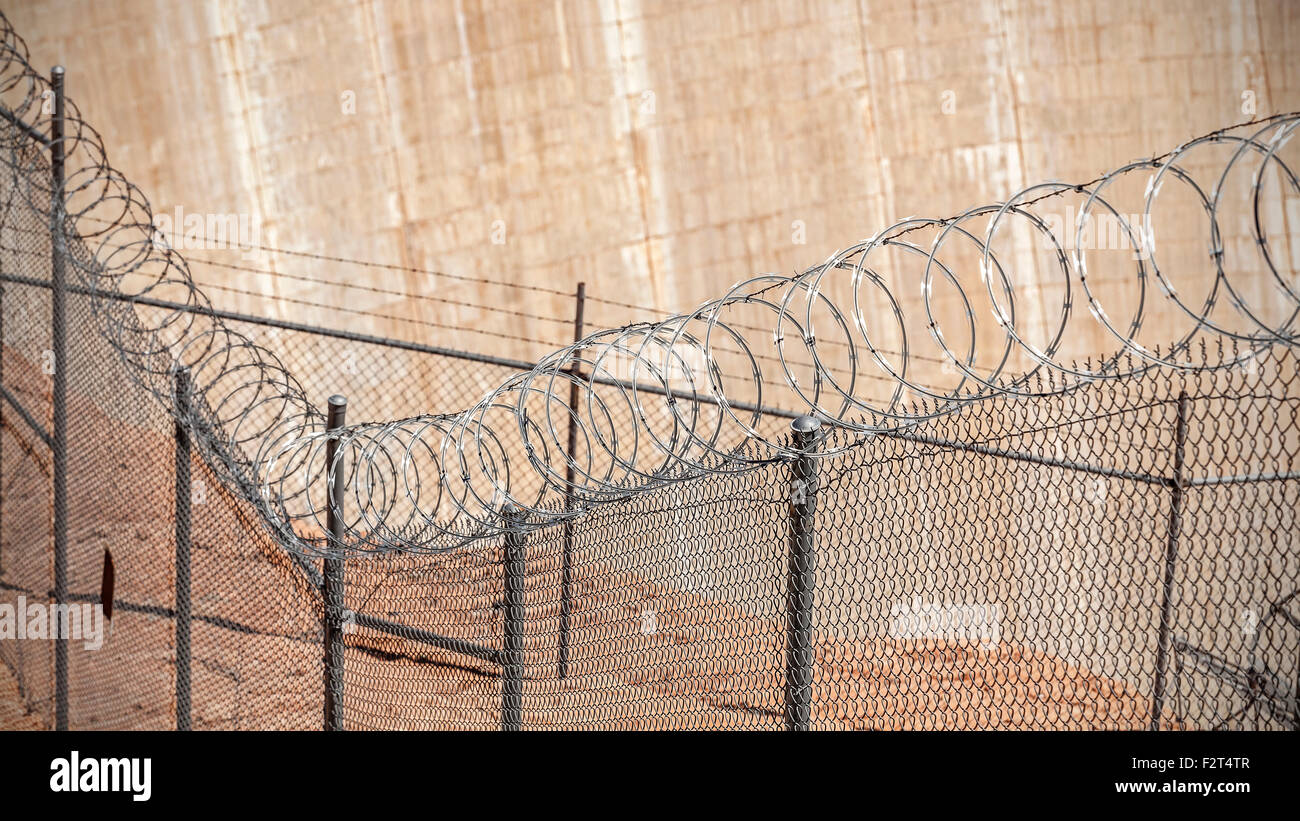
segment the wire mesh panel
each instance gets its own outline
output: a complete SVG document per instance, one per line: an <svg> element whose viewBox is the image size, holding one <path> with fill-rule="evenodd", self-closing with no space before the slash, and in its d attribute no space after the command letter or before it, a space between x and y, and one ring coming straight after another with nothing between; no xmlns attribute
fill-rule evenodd
<svg viewBox="0 0 1300 821"><path fill-rule="evenodd" d="M801 486L791 461L649 489L569 521L523 533L519 725L526 729L787 728L792 504L801 492L817 496L808 725L813 728L1293 728L1296 721L1297 451L1296 355L1281 348L1244 366L1186 374L1159 370L1030 400L1007 396L898 431L868 437L829 429L823 447L845 453L818 460L816 482ZM78 334L71 348L70 441L70 592L76 600L97 601L107 549L117 569L111 634L99 651L72 652L68 685L71 727L171 727L177 722L174 422L130 396L135 389L94 334ZM377 556L346 561L343 726L353 729L498 729L507 679L505 549L500 537L446 554ZM320 563L295 560L196 456L191 462L193 727L318 727L322 708ZM457 402L500 374L497 367L296 331L279 334L287 349L308 348L320 359L310 385L350 391L357 406L390 403L419 390ZM37 429L5 407L3 589L7 601L50 595L48 448ZM40 370L49 288L10 280L5 287L5 386L39 426L49 427L48 375ZM0 647L29 715L50 726L54 688L49 642L5 642ZM42 267L13 254L4 267L39 281ZM82 316L84 298L72 298L71 316Z"/></svg>
<svg viewBox="0 0 1300 821"><path fill-rule="evenodd" d="M1233 361L1232 367L1182 372L1160 368L1029 399L1006 395L897 430L867 436L826 426L822 448L843 453L816 460L815 477L801 477L790 459L673 483L520 534L520 607L507 604L506 538L491 537L449 553L380 555L346 560L342 720L349 729L499 729L508 719L524 729L783 729L791 726L791 549L797 497L815 495L806 725L815 728L1295 728L1297 634L1297 358L1292 348L1241 360L1235 351L1201 351L1202 363ZM135 387L114 349L93 331L89 296L69 296L69 599L98 602L108 553L115 567L111 632L97 651L72 646L66 688L71 727L164 728L178 725L184 701L195 728L316 728L322 716L321 563L292 555L196 453L190 457L190 687L182 698L179 685L175 420ZM4 386L0 586L5 602L51 599L49 247L39 226L11 211L3 234ZM303 372L311 394L346 393L361 419L413 413L430 401L459 407L508 374L507 366L249 321L240 330L314 366ZM26 719L52 727L56 688L50 642L4 641L0 650ZM505 692L518 687L518 716L503 711ZM512 619L521 641L517 653L505 640Z"/></svg>
<svg viewBox="0 0 1300 821"><path fill-rule="evenodd" d="M51 455L47 438L51 413L48 369L50 299L48 291L5 282L0 287L0 317L3 348L0 352L0 381L5 391L0 413L0 602L15 609L30 596L46 598L52 587ZM0 641L0 657L12 678L7 694L21 703L21 713L39 726L52 726L54 695L52 644L45 641L5 641ZM8 210L0 240L6 248L0 259L5 273L14 270L15 260L8 248L48 259L48 234L43 245L39 240L42 234L23 234L10 230L12 219Z"/></svg>
<svg viewBox="0 0 1300 821"><path fill-rule="evenodd" d="M1046 398L997 400L897 433L863 438L832 432L826 447L850 446L846 453L817 464L810 726L817 729L1069 729L1294 728L1297 673L1295 591L1300 583L1294 518L1297 500L1296 357L1287 350L1244 367L1187 376L1160 371ZM804 493L789 462L749 473L688 481L597 509L571 524L568 597L563 579L566 527L558 524L526 534L521 703L524 729L786 728L792 494ZM502 652L505 570L500 542L439 557L348 561L349 608L412 627L412 631L358 629L347 638L347 724L356 728L488 728L500 726L502 664L412 634L424 631Z"/></svg>
<svg viewBox="0 0 1300 821"><path fill-rule="evenodd" d="M150 222L148 204L107 163L97 139L64 103L60 73L46 86L5 22L0 240L0 652L4 725L64 728L637 729L1297 729L1300 673L1300 546L1296 545L1300 442L1295 273L1278 269L1296 241L1278 215L1298 180L1278 155L1300 123L1293 113L1227 128L1081 185L1045 184L949 220L907 219L795 276L758 275L690 314L595 332L534 364L216 310ZM1100 250L1082 241L1105 191L1148 181L1137 219L1097 219L1112 235ZM1186 328L1161 350L1143 327L1151 278ZM1086 197L1068 258L1051 218L1030 205ZM1153 194L1167 178L1194 195L1160 214L1163 270L1154 261ZM1193 173L1235 178L1235 196L1206 198ZM924 264L920 289L889 289L902 260ZM53 638L50 625L96 624L101 607L105 630ZM1027 290L1008 271L1024 257L1037 279ZM1179 301L1173 270L1205 301ZM1119 251L1125 267L1102 265L1096 251ZM1059 298L1059 326L1048 318L1046 297Z"/></svg>
<svg viewBox="0 0 1300 821"><path fill-rule="evenodd" d="M65 700L69 729L168 729L178 726L175 427L172 416L137 387L116 349L96 331L91 296L74 284L66 299L67 347L63 363L54 358L51 340L51 247L48 230L30 208L10 207L0 230L0 274L3 278L3 450L0 461L0 600L20 615L53 612L54 592L52 470L52 378L56 368L67 368L67 594L63 602L88 619L96 618L87 606L102 605L105 617L100 636L66 641L68 667L60 689L51 639L0 640L0 652L24 726L54 727L56 702ZM188 699L193 728L317 728L320 724L320 617L317 595L243 501L232 495L196 454L189 455L191 589ZM92 623L69 625L70 631L90 634ZM83 245L73 243L69 254L86 254ZM43 160L34 149L29 161L38 168ZM11 202L16 192L11 184L4 190Z"/></svg>

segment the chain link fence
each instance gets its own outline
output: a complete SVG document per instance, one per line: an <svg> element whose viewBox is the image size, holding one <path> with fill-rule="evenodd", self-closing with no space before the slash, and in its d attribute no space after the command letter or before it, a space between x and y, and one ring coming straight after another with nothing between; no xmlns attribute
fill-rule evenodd
<svg viewBox="0 0 1300 821"><path fill-rule="evenodd" d="M97 332L89 294L72 286L66 296L66 348L61 359L53 354L51 234L10 184L3 193L5 210L0 232L0 333L3 339L3 408L0 412L0 614L10 615L9 633L0 641L0 699L16 702L15 725L80 729L165 729L190 724L208 729L319 727L320 609L318 598L286 553L273 543L249 507L226 491L200 458L185 458L190 474L190 601L178 600L176 429L171 416L144 395L129 376L117 351ZM65 590L56 595L55 517L53 493L54 373L66 369L67 510ZM94 615L85 607L102 604L107 618L100 640L48 640L56 602L76 609L69 631L78 632L77 616L85 616L82 633ZM185 716L178 632L189 632L191 714ZM61 673L55 655L62 646L67 665ZM87 253L75 243L68 253ZM177 615L187 605L188 619Z"/></svg>
<svg viewBox="0 0 1300 821"><path fill-rule="evenodd" d="M852 446L840 456L787 461L675 483L540 529L525 529L442 555L399 554L342 560L343 598L333 609L323 604L324 566L283 551L248 507L186 451L175 421L130 381L116 352L95 332L87 294L68 296L68 603L101 603L108 561L112 562L111 627L98 650L69 641L66 679L58 682L53 641L3 640L0 653L22 721L54 728L62 700L69 728L319 728L325 720L327 622L342 636L335 722L348 729L653 729L1296 728L1300 614L1296 511L1300 498L1297 356L1286 347L1216 372L1159 369L1038 399L1005 395L897 432L866 436L826 428L796 433L800 448ZM50 603L54 598L50 433L52 418L50 244L47 232L9 207L0 241L4 351L0 603ZM249 318L231 320L241 331L297 362L309 395L347 394L352 419L400 417L431 405L460 408L511 371L508 363ZM1216 350L1198 353L1204 361L1239 357Z"/></svg>
<svg viewBox="0 0 1300 821"><path fill-rule="evenodd" d="M344 544L330 526L365 504L371 469L400 450L373 449L345 484L333 453L303 494L331 525L276 529L252 482L239 431L295 402L311 412L280 418L332 443L313 407L345 395L349 424L394 420L385 436L427 410L473 407L528 363L212 310L171 257L168 284L188 302L98 286L140 272L105 265L64 225L59 145L0 106L10 123L0 208L0 726L84 729L1300 729L1299 353L1279 324L1271 349L1180 346L1157 366L1131 360L1076 386L1009 384L947 414L919 402L898 415L912 422L877 431L764 408L765 419L792 423L778 450L751 439L715 462L692 452L691 476L655 474L642 487L579 512L550 498L544 518L515 507L454 550L429 554L355 526L349 536L379 550L311 559L302 544ZM194 328L186 344L219 337L233 366L221 372L222 404L244 397L237 379L285 380L256 397L264 416L194 400L184 369L160 369L168 345ZM650 431L640 404L621 423L625 443ZM533 457L501 448L493 484ZM578 358L553 361L552 376L582 364ZM170 374L174 408L157 403ZM116 309L134 321L103 322Z"/></svg>

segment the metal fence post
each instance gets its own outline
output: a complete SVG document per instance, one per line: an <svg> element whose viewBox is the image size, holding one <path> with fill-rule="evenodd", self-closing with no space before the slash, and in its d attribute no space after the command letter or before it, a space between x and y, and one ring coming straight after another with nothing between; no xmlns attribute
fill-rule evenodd
<svg viewBox="0 0 1300 821"><path fill-rule="evenodd" d="M64 68L56 65L51 71L50 80L54 106L50 138L52 175L51 206L52 270L51 280L53 380L52 391L53 421L52 450L54 585L57 624L55 646L55 730L66 730L68 726L68 695L67 616L65 607L67 600L67 398L66 351L66 245L64 218L65 151L64 138L65 101L64 96Z"/></svg>
<svg viewBox="0 0 1300 821"><path fill-rule="evenodd" d="M506 527L504 542L503 571L503 613L502 698L502 730L515 731L522 729L523 635L526 561L525 533L523 529L523 513L511 505L501 511Z"/></svg>
<svg viewBox="0 0 1300 821"><path fill-rule="evenodd" d="M566 678L568 667L571 605L572 561L574 522L570 517L563 524L563 540L560 629L558 660L558 674L560 679ZM573 511L573 484L575 480L574 462L577 443L578 427L575 418L578 412L579 392L576 381L570 381L569 405L571 412L568 429L565 502L567 511ZM574 329L574 342L581 340L583 333L585 306L585 281L577 284ZM570 369L575 378L580 376L580 369L575 362Z"/></svg>
<svg viewBox="0 0 1300 821"><path fill-rule="evenodd" d="M324 728L329 731L343 730L343 675L344 653L343 633L344 599L344 558L327 558L323 560L324 572L322 597L324 608ZM330 479L327 518L327 548L334 551L342 548L344 530L343 507L345 492L345 472L342 455L338 453L338 437L333 435L326 442L327 475ZM329 397L327 429L334 432L345 425L346 398L337 394Z"/></svg>
<svg viewBox="0 0 1300 821"><path fill-rule="evenodd" d="M791 422L794 446L805 453L794 460L790 490L790 535L787 580L786 613L785 724L787 730L804 731L809 729L811 713L813 650L812 645L812 626L816 565L816 496L818 488L816 453L820 444L820 420L810 416L801 416Z"/></svg>
<svg viewBox="0 0 1300 821"><path fill-rule="evenodd" d="M1155 731L1159 729L1166 691L1171 643L1173 597L1178 543L1181 529L1185 482L1184 471L1188 416L1188 394L1183 390L1178 396L1175 434L1173 475L1171 480L1172 496L1168 522L1156 663L1149 730Z"/></svg>
<svg viewBox="0 0 1300 821"><path fill-rule="evenodd" d="M174 381L176 421L174 425L175 443L175 593L176 679L176 729L182 731L191 730L191 463L191 446L188 423L191 406L190 396L191 386L189 369L182 366L176 369Z"/></svg>

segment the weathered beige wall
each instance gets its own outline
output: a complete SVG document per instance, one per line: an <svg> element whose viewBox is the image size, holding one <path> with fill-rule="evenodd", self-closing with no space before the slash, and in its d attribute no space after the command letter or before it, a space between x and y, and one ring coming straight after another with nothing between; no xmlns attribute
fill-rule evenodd
<svg viewBox="0 0 1300 821"><path fill-rule="evenodd" d="M798 270L908 214L944 216L1040 179L1085 179L1134 157L1149 156L1205 131L1243 119L1243 94L1250 91L1258 115L1300 108L1300 4L1283 0L1219 2L1106 2L764 0L742 3L545 0L531 2L319 0L177 2L66 0L10 3L7 12L38 63L68 65L70 93L103 135L113 162L147 193L158 212L247 214L269 245L570 290L584 279L595 296L680 311L757 272ZM230 288L557 342L569 334L566 325L387 294L323 287L295 280L196 265L196 278ZM572 304L564 297L270 254L249 261L230 251L194 251L189 256L567 318ZM212 290L216 305L530 358L549 347ZM634 317L628 311L594 303L589 321L612 326Z"/></svg>

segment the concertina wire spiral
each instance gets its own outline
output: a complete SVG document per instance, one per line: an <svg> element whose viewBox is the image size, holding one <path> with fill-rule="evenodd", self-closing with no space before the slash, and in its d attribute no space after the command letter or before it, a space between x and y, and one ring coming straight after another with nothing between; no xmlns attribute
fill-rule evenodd
<svg viewBox="0 0 1300 821"><path fill-rule="evenodd" d="M91 289L98 330L115 348L131 377L175 415L174 378L178 365L190 369L193 442L221 481L254 506L287 549L305 556L341 556L388 551L435 552L500 535L506 527L541 527L600 504L708 473L735 473L798 455L784 423L802 413L849 432L848 444L906 428L992 396L1039 397L1156 368L1193 369L1239 365L1271 345L1295 345L1300 292L1295 269L1277 233L1270 211L1280 198L1296 203L1300 182L1280 155L1300 123L1300 113L1279 115L1216 131L1159 157L1131 162L1085 185L1043 183L948 219L907 218L797 275L756 275L687 314L598 331L508 378L468 410L350 426L327 433L326 418L275 354L222 323L193 281L184 258L158 237L147 198L108 163L101 139L67 100L65 126L66 181L60 215L43 150L33 150L33 134L50 134L49 82L31 68L25 44L4 16L0 97L11 191L55 228L79 287ZM1181 295L1155 244L1156 201L1164 185L1179 185L1194 204L1198 235L1171 248L1195 247L1210 272L1201 300ZM1099 298L1116 273L1088 268L1102 218L1120 239L1132 293L1124 319L1112 319ZM1048 308L1017 307L1026 246L1051 264L1051 287L1057 295ZM333 435L345 479L344 538L325 537L327 493L336 466L326 463L326 443ZM1145 184L1141 213L1124 215L1104 195L1128 179ZM1150 316L1174 317L1184 331L1154 347L1138 340ZM1054 221L1031 207L1071 195L1082 201L1075 221ZM1081 366L1067 357L1070 340L1098 337L1108 350ZM1191 355L1208 341L1232 352L1211 365ZM996 238L1027 233L1037 245L1013 241L1010 253L994 253ZM1242 206L1230 193L1231 175L1249 175ZM881 272L901 258L914 263L909 276ZM182 304L184 309L143 311L145 299ZM1208 191L1193 172L1208 166L1218 171ZM1244 217L1249 235L1244 242L1228 241ZM953 262L963 254L979 281ZM937 357L912 350L925 338ZM820 449L819 457L841 453L845 445ZM580 447L566 447L571 424ZM1077 326L1090 316L1092 337Z"/></svg>

